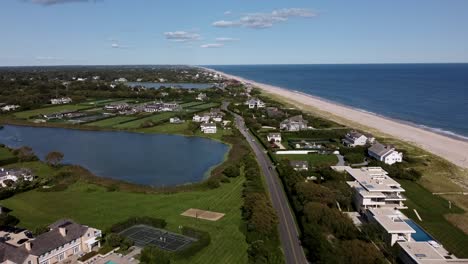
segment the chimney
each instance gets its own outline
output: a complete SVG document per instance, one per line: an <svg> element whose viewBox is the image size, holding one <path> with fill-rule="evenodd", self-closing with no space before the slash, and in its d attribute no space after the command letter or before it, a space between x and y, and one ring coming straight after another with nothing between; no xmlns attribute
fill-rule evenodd
<svg viewBox="0 0 468 264"><path fill-rule="evenodd" d="M26 241L24 244L27 251L31 251L32 247L32 245L31 241Z"/></svg>
<svg viewBox="0 0 468 264"><path fill-rule="evenodd" d="M59 227L59 231L62 236L65 237L67 233L67 231L65 227Z"/></svg>

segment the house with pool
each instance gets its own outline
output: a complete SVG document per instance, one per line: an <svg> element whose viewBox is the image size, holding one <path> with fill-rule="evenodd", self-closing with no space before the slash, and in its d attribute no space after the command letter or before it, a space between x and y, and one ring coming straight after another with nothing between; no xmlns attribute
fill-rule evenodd
<svg viewBox="0 0 468 264"><path fill-rule="evenodd" d="M72 220L64 219L56 222L49 226L50 230L32 239L24 238L27 240L21 245L10 243L8 241L0 242L0 263L41 264L49 264L61 262L69 260L75 260L80 256L84 254L100 247L99 239L102 233L100 230L73 222Z"/></svg>

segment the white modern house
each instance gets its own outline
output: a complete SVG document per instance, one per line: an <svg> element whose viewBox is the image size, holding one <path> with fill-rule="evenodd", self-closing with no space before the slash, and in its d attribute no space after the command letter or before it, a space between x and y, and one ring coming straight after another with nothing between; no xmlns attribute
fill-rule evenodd
<svg viewBox="0 0 468 264"><path fill-rule="evenodd" d="M401 152L396 151L395 147L394 147L390 145L384 145L378 142L375 142L368 150L368 154L372 157L387 164L391 165L398 162L402 162L403 160L403 153Z"/></svg>
<svg viewBox="0 0 468 264"><path fill-rule="evenodd" d="M5 242L0 242L0 263L11 264L15 263L28 264L44 264L63 263L69 260L71 264L77 257L100 247L99 239L102 233L101 230L78 224L70 220L61 220L49 226L49 231L42 234L32 239L27 241L22 245L12 245Z"/></svg>
<svg viewBox="0 0 468 264"><path fill-rule="evenodd" d="M202 123L208 123L210 119L210 115L199 115L197 114L193 116L192 120L193 122Z"/></svg>
<svg viewBox="0 0 468 264"><path fill-rule="evenodd" d="M18 105L5 105L1 107L1 109L3 112L7 112L15 110L21 107Z"/></svg>
<svg viewBox="0 0 468 264"><path fill-rule="evenodd" d="M216 124L212 123L204 123L200 125L201 131L206 134L213 134L217 133L217 128Z"/></svg>
<svg viewBox="0 0 468 264"><path fill-rule="evenodd" d="M404 264L468 264L468 259L460 259L455 256L449 252L441 245L434 241L413 241L409 242L398 242L399 249L399 260Z"/></svg>
<svg viewBox="0 0 468 264"><path fill-rule="evenodd" d="M199 93L196 98L196 100L203 101L207 99L208 98L206 94L204 93Z"/></svg>
<svg viewBox="0 0 468 264"><path fill-rule="evenodd" d="M389 177L387 172L380 167L372 167L352 168L347 166L343 168L354 180L346 182L350 187L354 189L354 193L353 202L358 211L364 211L369 208L389 208L404 209L406 208L403 203L407 199L401 194L405 191L398 182Z"/></svg>
<svg viewBox="0 0 468 264"><path fill-rule="evenodd" d="M263 108L265 107L265 103L259 99L257 98L253 98L248 100L245 102L245 105L248 105L249 109L259 108Z"/></svg>
<svg viewBox="0 0 468 264"><path fill-rule="evenodd" d="M269 133L267 136L267 141L269 142L273 141L276 142L280 142L282 141L281 134L279 133Z"/></svg>
<svg viewBox="0 0 468 264"><path fill-rule="evenodd" d="M296 171L308 171L309 167L309 165L307 161L290 161L290 164L292 168Z"/></svg>
<svg viewBox="0 0 468 264"><path fill-rule="evenodd" d="M416 232L408 223L409 219L400 211L392 208L370 208L367 212L368 217L372 220L376 222L383 230L385 235L384 239L388 244L392 246L398 242L407 242L412 241L412 234L415 234Z"/></svg>
<svg viewBox="0 0 468 264"><path fill-rule="evenodd" d="M291 117L287 119L286 119L280 123L280 129L283 130L292 132L297 131L306 130L308 129L307 124L308 123L307 120L304 120L301 114L297 116Z"/></svg>
<svg viewBox="0 0 468 264"><path fill-rule="evenodd" d="M358 146L364 146L368 144L372 144L374 142L375 138L371 135L367 136L359 132L355 131L351 131L346 134L344 139L342 141L345 146L353 147Z"/></svg>
<svg viewBox="0 0 468 264"><path fill-rule="evenodd" d="M51 104L55 105L62 104L67 104L72 102L72 99L69 97L64 97L60 98L55 98L50 100Z"/></svg>

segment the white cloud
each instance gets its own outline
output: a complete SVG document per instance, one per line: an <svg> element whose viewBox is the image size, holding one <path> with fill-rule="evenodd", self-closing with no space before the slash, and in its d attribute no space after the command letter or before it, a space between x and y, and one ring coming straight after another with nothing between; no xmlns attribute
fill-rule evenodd
<svg viewBox="0 0 468 264"><path fill-rule="evenodd" d="M182 31L175 31L173 32L165 32L164 35L166 38L166 39L177 42L184 42L200 40L201 38L201 36L199 34L190 32Z"/></svg>
<svg viewBox="0 0 468 264"><path fill-rule="evenodd" d="M224 46L224 44L220 43L212 43L208 44L204 44L199 47L203 48L220 48Z"/></svg>
<svg viewBox="0 0 468 264"><path fill-rule="evenodd" d="M229 11L225 11L224 14L225 15L231 15L232 13L232 11L228 10Z"/></svg>
<svg viewBox="0 0 468 264"><path fill-rule="evenodd" d="M212 25L218 27L239 27L258 28L268 28L272 26L277 23L288 21L289 18L309 18L317 16L317 13L312 11L308 9L300 8L288 8L284 9L275 10L270 13L252 13L241 17L237 20L233 21L220 20L213 23Z"/></svg>
<svg viewBox="0 0 468 264"><path fill-rule="evenodd" d="M240 40L238 38L224 37L219 37L215 39L218 42L229 42L236 41Z"/></svg>
<svg viewBox="0 0 468 264"><path fill-rule="evenodd" d="M39 61L57 61L62 60L64 59L60 57L48 56L38 56L34 58Z"/></svg>
<svg viewBox="0 0 468 264"><path fill-rule="evenodd" d="M29 2L42 5L49 5L62 4L76 2L96 2L96 0L29 0Z"/></svg>

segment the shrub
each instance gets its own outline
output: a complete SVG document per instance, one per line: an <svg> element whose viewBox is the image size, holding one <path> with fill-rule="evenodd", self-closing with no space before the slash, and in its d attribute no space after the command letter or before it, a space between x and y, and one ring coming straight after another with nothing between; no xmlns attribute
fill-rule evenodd
<svg viewBox="0 0 468 264"><path fill-rule="evenodd" d="M83 262L88 260L97 255L99 253L95 251L90 251L92 252L89 252L85 254L79 258L78 259L78 260Z"/></svg>
<svg viewBox="0 0 468 264"><path fill-rule="evenodd" d="M165 220L164 219L154 218L145 216L143 217L132 217L122 222L117 223L111 226L110 231L114 233L119 233L128 228L135 225L146 225L151 226L157 228L164 228L167 224Z"/></svg>
<svg viewBox="0 0 468 264"><path fill-rule="evenodd" d="M188 247L179 251L177 255L183 258L187 258L192 256L199 252L201 250L209 245L211 241L211 238L208 232L203 231L188 227L183 227L182 229L182 233L183 235L197 239L198 240L194 242Z"/></svg>
<svg viewBox="0 0 468 264"><path fill-rule="evenodd" d="M141 251L140 262L146 264L167 264L171 263L171 254L158 248L154 246L150 246L146 247Z"/></svg>

